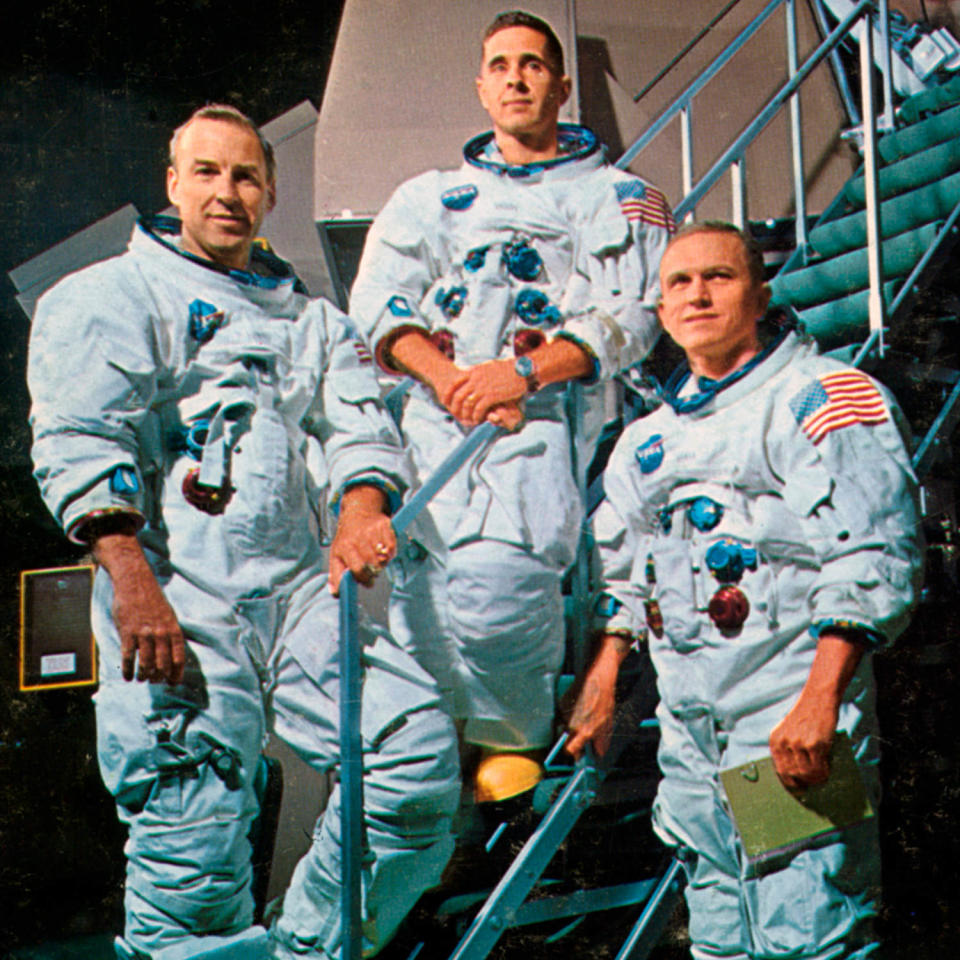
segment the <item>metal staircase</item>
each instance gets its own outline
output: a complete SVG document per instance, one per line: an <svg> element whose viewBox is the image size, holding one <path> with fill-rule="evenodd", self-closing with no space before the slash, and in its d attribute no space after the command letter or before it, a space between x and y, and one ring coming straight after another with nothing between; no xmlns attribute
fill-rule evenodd
<svg viewBox="0 0 960 960"><path fill-rule="evenodd" d="M897 20L892 41L886 2L826 0L836 24L805 62L798 62L795 0L772 0L724 52L659 116L617 162L624 168L675 119L681 124L684 197L676 207L677 219L694 217L697 204L726 173L732 177L733 222L749 226L745 186L746 149L779 111L787 106L791 114L797 245L772 282L776 303L793 308L824 349L841 349L853 363L877 366L904 327L919 294L930 286L958 240L960 209L960 78L944 72L960 65L960 58L933 42L929 31L910 31ZM553 765L564 743L560 739L547 761L547 778L534 793L532 806L541 819L491 893L455 897L441 905L438 916L482 904L451 955L451 960L483 960L508 929L551 919L565 924L547 940L568 935L589 912L633 905L638 914L617 955L617 960L643 960L655 947L683 886L682 869L675 859L649 877L632 883L557 893L556 881L544 880L551 863L584 812L611 796L604 783L624 773L616 764L623 750L656 723L650 719L656 698L648 665L618 716L615 746L601 763L589 755L572 768ZM828 57L835 71L844 69L840 52L854 37L859 43L860 110L851 117L861 125L853 133L862 147L863 163L808 232L805 195L799 90L814 69ZM699 180L694 180L691 150L693 99L778 9L785 8L789 78L742 132L719 154ZM927 426L913 458L919 473L926 473L960 415L960 372L938 367L942 406ZM574 577L573 600L581 612L591 586L583 558ZM580 630L572 660L579 669L584 664L586 636ZM641 816L651 785L631 786ZM878 79L884 92L882 111L876 109L873 86ZM496 845L504 824L488 840L488 851ZM816 11L825 24L824 3L816 0ZM923 379L913 355L913 380ZM906 92L911 94L894 112L895 101ZM894 380L902 366L886 365ZM425 945L419 942L410 955L411 960ZM889 384L896 390L911 381Z"/></svg>

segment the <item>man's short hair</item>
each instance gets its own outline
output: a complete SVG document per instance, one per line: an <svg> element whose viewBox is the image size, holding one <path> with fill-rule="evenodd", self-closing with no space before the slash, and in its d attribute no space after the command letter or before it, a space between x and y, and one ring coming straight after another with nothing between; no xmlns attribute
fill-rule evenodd
<svg viewBox="0 0 960 960"><path fill-rule="evenodd" d="M236 124L249 130L256 135L264 156L268 182L273 183L276 178L276 160L273 147L260 132L255 123L245 113L230 105L213 103L199 108L182 124L175 129L169 144L169 162L171 167L176 168L176 155L179 142L184 132L191 123L200 119L217 120Z"/></svg>
<svg viewBox="0 0 960 960"><path fill-rule="evenodd" d="M765 282L765 270L762 249L750 233L728 222L719 220L707 220L703 221L684 224L670 239L667 245L667 249L684 237L699 233L715 233L733 235L739 239L744 251L751 279L755 286L762 286Z"/></svg>
<svg viewBox="0 0 960 960"><path fill-rule="evenodd" d="M543 20L524 11L516 10L501 13L497 15L487 28L483 35L481 47L481 64L483 60L483 47L489 38L502 30L514 27L526 27L542 34L546 39L547 66L558 77L564 76L564 57L562 45L552 28Z"/></svg>

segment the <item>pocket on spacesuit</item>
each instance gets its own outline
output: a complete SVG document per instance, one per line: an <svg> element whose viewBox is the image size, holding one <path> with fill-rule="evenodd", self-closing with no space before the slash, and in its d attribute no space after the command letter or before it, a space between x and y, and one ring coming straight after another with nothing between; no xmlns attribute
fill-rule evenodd
<svg viewBox="0 0 960 960"><path fill-rule="evenodd" d="M652 586L652 597L657 600L663 620L665 636L682 652L700 645L694 642L699 638L702 618L697 609L696 584L691 561L690 542L677 538L663 538L656 542L656 582ZM644 583L646 579L646 557L637 553L630 579L635 583Z"/></svg>

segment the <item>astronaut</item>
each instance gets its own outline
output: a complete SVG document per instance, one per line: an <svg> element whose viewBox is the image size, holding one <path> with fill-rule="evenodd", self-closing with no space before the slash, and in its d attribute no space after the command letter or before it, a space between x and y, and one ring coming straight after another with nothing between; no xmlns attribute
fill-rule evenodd
<svg viewBox="0 0 960 960"><path fill-rule="evenodd" d="M270 939L249 929L252 921L250 826L258 812L253 780L267 733L278 735L315 769L326 772L338 762L338 608L333 596L346 569L368 583L396 550L389 516L407 482L397 430L381 408L372 359L344 315L323 301L311 301L287 264L251 242L275 196L273 152L247 117L232 108L212 104L197 111L173 136L167 185L182 220L164 217L138 224L125 254L68 276L41 299L34 324L29 361L35 472L47 505L73 541L90 544L98 565L91 616L100 654L100 685L96 697L99 763L128 831L125 936L116 940L119 958L224 956L333 957L341 943L339 789L335 790L310 849L297 867ZM365 947L369 955L384 944L423 889L437 880L453 848L449 823L459 795L455 732L431 678L382 631L366 627L364 642L363 745L368 862L364 863ZM339 516L327 574L317 517L327 493Z"/></svg>
<svg viewBox="0 0 960 960"><path fill-rule="evenodd" d="M656 265L674 222L662 194L643 180L608 166L594 134L584 127L558 123L558 112L571 91L559 42L546 22L515 11L497 16L484 35L477 91L494 129L467 142L460 170L427 172L399 186L371 227L351 298L351 310L385 372L411 374L418 381L407 396L402 425L418 479L429 475L471 426L486 419L510 428L435 497L417 535L415 551L401 551L390 609L391 631L438 680L467 743L484 748L475 786L478 800L503 799L536 784L540 765L529 753L550 743L555 679L563 657L562 574L574 559L583 513L578 483L589 462L603 416L603 381L644 356L656 341ZM565 386L573 380L583 384L585 416L575 427L565 408Z"/></svg>
<svg viewBox="0 0 960 960"><path fill-rule="evenodd" d="M904 627L918 589L923 559L917 526L916 483L901 435L900 414L885 390L864 373L818 355L814 346L785 324L771 332L761 323L769 298L759 253L751 241L727 224L708 223L680 230L661 259L661 322L688 360L665 385L663 406L624 430L605 473L606 500L595 523L607 592L605 633L572 717L570 751L577 756L591 739L602 753L609 744L617 671L631 644L647 642L659 689L661 783L654 808L654 829L684 860L694 958L865 957L875 949L871 924L877 905L880 860L874 819L848 829L839 839L812 845L766 872L748 869L717 773L771 754L779 778L792 791L827 780L836 731L848 734L874 810L878 796L878 749L870 652L892 641Z"/></svg>

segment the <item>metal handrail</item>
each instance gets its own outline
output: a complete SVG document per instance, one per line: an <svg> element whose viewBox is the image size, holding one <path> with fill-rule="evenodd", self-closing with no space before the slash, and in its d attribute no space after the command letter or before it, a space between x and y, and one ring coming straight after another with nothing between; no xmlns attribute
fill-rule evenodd
<svg viewBox="0 0 960 960"><path fill-rule="evenodd" d="M340 634L340 711L341 863L342 960L362 960L362 906L363 786L361 723L362 661L358 634L357 592L355 577L348 571L342 577L339 588ZM503 428L486 422L473 429L447 457L410 499L391 519L396 535L402 535L429 501L474 454L503 432Z"/></svg>
<svg viewBox="0 0 960 960"><path fill-rule="evenodd" d="M860 0L853 10L816 49L797 71L793 77L781 87L733 142L717 159L675 209L675 215L679 218L693 212L697 204L714 185L733 162L742 158L746 149L779 111L797 91L812 71L847 34L850 30L873 6L873 0ZM797 217L804 216L806 212L797 209ZM778 6L791 0L776 0Z"/></svg>
<svg viewBox="0 0 960 960"><path fill-rule="evenodd" d="M799 95L799 88L822 61L859 25L861 93L868 243L867 252L870 282L869 305L869 339L864 351L876 347L881 358L884 352L885 307L882 295L883 274L879 243L881 236L876 157L877 115L873 91L874 53L873 0L860 0L800 66L797 61L796 0L773 0L675 100L628 149L615 165L624 169L673 119L680 117L681 131L683 198L673 211L678 221L693 217L697 205L729 169L732 177L733 197L732 221L743 228L747 221L744 166L747 148L788 101L792 107L790 124L798 256L805 257L807 237L807 218ZM693 100L780 6L786 6L788 79L698 180L694 181L693 172L691 112ZM883 78L885 126L892 129L892 98L888 0L878 0L879 35L882 46L880 65Z"/></svg>

